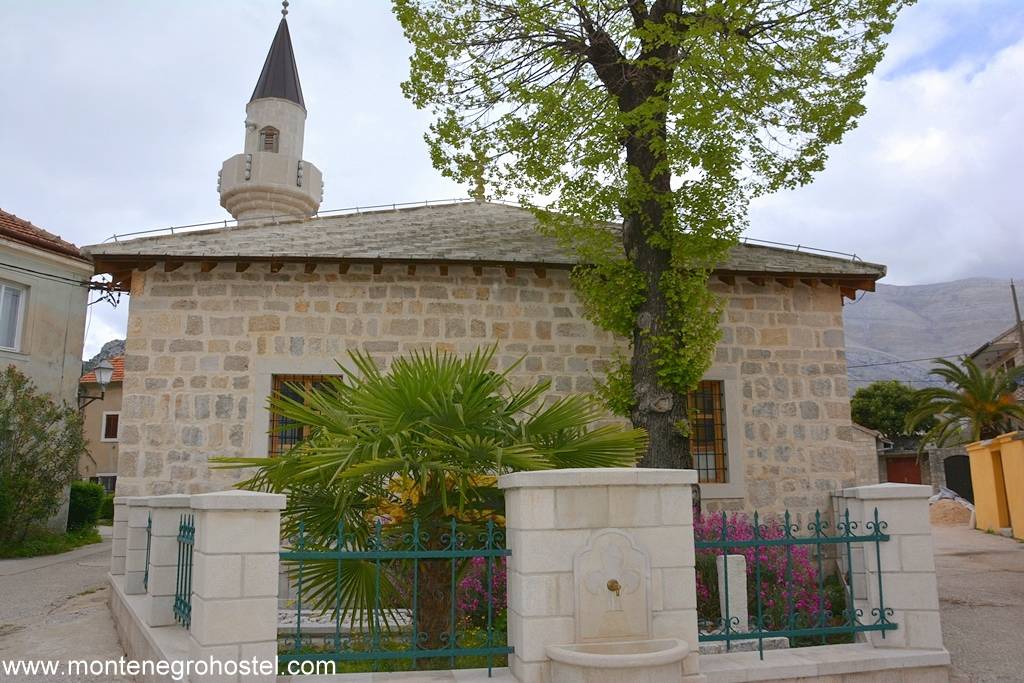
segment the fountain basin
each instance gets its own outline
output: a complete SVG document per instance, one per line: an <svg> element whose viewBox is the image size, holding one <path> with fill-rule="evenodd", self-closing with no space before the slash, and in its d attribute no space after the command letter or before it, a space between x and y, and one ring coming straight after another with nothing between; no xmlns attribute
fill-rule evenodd
<svg viewBox="0 0 1024 683"><path fill-rule="evenodd" d="M642 681L646 683L678 683L682 675L682 660L691 652L687 642L676 638L550 645L546 647L546 653L550 660L550 679L552 683L622 683L626 681Z"/></svg>

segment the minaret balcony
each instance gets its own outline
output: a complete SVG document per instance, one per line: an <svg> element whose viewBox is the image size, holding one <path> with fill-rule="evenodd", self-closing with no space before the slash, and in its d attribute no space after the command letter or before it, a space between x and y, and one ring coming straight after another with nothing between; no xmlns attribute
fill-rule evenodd
<svg viewBox="0 0 1024 683"><path fill-rule="evenodd" d="M219 190L222 204L238 221L264 219L269 221L290 218L307 217L317 212L322 196L322 175L319 169L311 163L273 152L252 152L233 156L224 162L219 177Z"/></svg>

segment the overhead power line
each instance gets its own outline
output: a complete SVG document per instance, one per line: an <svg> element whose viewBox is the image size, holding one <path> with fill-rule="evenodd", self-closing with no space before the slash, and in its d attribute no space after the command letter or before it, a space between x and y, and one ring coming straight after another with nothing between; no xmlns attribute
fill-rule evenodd
<svg viewBox="0 0 1024 683"><path fill-rule="evenodd" d="M934 379L936 380L922 379L902 379L894 378L889 380L871 379L848 378L849 382L873 383L879 381L896 381L902 383L913 383L936 384L945 384L944 380Z"/></svg>
<svg viewBox="0 0 1024 683"><path fill-rule="evenodd" d="M0 262L0 268L5 268L7 269L30 274L43 278L79 286L90 287L90 280L82 280L36 270L8 263Z"/></svg>
<svg viewBox="0 0 1024 683"><path fill-rule="evenodd" d="M847 369L874 367L910 363L923 362L941 359L952 359L961 357L965 354L952 354L954 355L940 356L934 356L916 359L889 361L884 362L854 365L848 365Z"/></svg>

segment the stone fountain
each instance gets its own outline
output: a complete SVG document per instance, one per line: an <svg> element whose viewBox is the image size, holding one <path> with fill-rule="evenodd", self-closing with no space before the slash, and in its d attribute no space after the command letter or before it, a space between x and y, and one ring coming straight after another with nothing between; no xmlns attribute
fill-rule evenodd
<svg viewBox="0 0 1024 683"><path fill-rule="evenodd" d="M515 649L508 659L512 673L520 683L644 682L703 683L699 663L691 486L697 481L696 471L622 468L593 468L510 473L498 479L506 497L506 526L511 554L508 564L508 641Z"/></svg>
<svg viewBox="0 0 1024 683"><path fill-rule="evenodd" d="M646 683L679 683L683 674L682 662L690 650L688 643L678 638L651 638L651 578L650 555L638 547L629 532L619 529L604 529L594 534L587 545L575 554L574 567L576 643L546 646L546 652L551 661L550 683L620 683L624 681L642 681Z"/></svg>

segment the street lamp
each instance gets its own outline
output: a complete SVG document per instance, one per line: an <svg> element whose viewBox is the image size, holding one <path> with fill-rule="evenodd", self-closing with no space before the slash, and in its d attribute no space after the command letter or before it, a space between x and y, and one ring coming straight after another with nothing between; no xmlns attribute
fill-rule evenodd
<svg viewBox="0 0 1024 683"><path fill-rule="evenodd" d="M78 398L79 410L83 410L88 405L97 400L103 400L105 393L105 389L112 379L114 368L108 359L103 359L93 369L100 392L99 396L91 396L84 392L80 385L80 391Z"/></svg>

